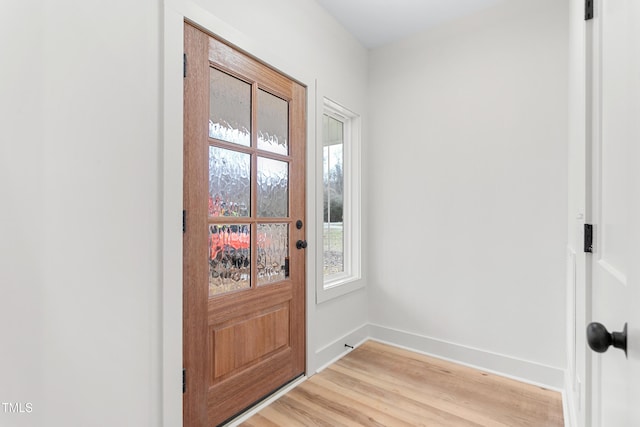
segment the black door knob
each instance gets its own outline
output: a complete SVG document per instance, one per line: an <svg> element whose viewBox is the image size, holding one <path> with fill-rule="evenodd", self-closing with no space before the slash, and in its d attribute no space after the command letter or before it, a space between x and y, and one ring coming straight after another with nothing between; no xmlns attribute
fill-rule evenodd
<svg viewBox="0 0 640 427"><path fill-rule="evenodd" d="M307 243L306 240L298 240L296 243L296 248L299 249L303 249L307 247Z"/></svg>
<svg viewBox="0 0 640 427"><path fill-rule="evenodd" d="M588 324L587 331L587 340L590 347L593 351L601 353L605 352L612 345L616 348L622 349L627 354L627 324L625 324L622 332L617 332L609 333L607 329L602 324L595 322Z"/></svg>

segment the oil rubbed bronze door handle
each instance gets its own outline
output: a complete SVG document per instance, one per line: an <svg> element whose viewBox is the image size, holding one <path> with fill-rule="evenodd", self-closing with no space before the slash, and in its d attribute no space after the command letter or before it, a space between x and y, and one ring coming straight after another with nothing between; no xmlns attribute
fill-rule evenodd
<svg viewBox="0 0 640 427"><path fill-rule="evenodd" d="M307 243L306 240L298 240L296 243L296 248L299 249L305 249L307 247Z"/></svg>
<svg viewBox="0 0 640 427"><path fill-rule="evenodd" d="M593 351L600 353L604 353L612 344L614 348L618 348L622 350L627 354L627 324L625 324L622 332L617 332L609 333L605 326L596 322L588 324L587 331L587 340L590 347Z"/></svg>

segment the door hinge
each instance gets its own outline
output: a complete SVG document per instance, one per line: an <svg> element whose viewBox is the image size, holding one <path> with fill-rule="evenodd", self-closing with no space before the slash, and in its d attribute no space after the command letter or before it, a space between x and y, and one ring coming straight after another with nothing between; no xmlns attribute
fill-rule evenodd
<svg viewBox="0 0 640 427"><path fill-rule="evenodd" d="M594 15L594 0L585 0L585 20L589 20L593 19Z"/></svg>
<svg viewBox="0 0 640 427"><path fill-rule="evenodd" d="M593 251L593 225L591 224L584 224L584 252L587 253L592 253Z"/></svg>
<svg viewBox="0 0 640 427"><path fill-rule="evenodd" d="M186 233L186 210L183 210L182 213L182 228L183 234Z"/></svg>
<svg viewBox="0 0 640 427"><path fill-rule="evenodd" d="M187 57L186 53L183 53L183 78L186 78L187 74Z"/></svg>
<svg viewBox="0 0 640 427"><path fill-rule="evenodd" d="M183 368L182 375L182 390L184 394L186 391L186 369Z"/></svg>

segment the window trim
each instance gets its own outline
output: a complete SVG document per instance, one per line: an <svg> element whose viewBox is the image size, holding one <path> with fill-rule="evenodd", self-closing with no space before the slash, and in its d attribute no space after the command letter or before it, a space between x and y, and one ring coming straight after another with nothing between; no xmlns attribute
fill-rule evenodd
<svg viewBox="0 0 640 427"><path fill-rule="evenodd" d="M321 303L354 291L363 287L361 253L361 119L358 114L327 98L323 98L322 109L317 116L320 123L324 114L339 120L343 123L344 141L343 151L344 197L343 207L344 251L344 272L335 274L325 278L324 273L324 249L319 250L317 258L318 262L316 288L316 302ZM318 212L317 241L322 243L317 247L324 248L323 236L324 220L323 210L324 206L323 172L323 126L317 126L318 156L318 173L316 177L318 184Z"/></svg>

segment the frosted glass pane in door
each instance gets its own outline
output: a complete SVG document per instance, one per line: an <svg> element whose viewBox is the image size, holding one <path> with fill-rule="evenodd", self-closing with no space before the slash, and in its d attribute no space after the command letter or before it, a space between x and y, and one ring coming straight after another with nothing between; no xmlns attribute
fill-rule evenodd
<svg viewBox="0 0 640 427"><path fill-rule="evenodd" d="M279 154L288 155L288 102L269 93L263 90L258 90L258 148Z"/></svg>
<svg viewBox="0 0 640 427"><path fill-rule="evenodd" d="M280 218L288 216L288 209L289 163L262 157L258 157L257 166L257 179L258 217L265 217Z"/></svg>
<svg viewBox="0 0 640 427"><path fill-rule="evenodd" d="M250 165L251 155L221 148L209 146L209 216L214 217L226 216L245 217L250 216L251 174L251 169Z"/></svg>
<svg viewBox="0 0 640 427"><path fill-rule="evenodd" d="M258 224L257 239L258 252L257 258L258 286L283 280L288 276L288 259L289 235L288 224L282 223L274 224Z"/></svg>
<svg viewBox="0 0 640 427"><path fill-rule="evenodd" d="M249 225L221 225L209 224L209 297L231 291L250 288L250 251L251 237Z"/></svg>
<svg viewBox="0 0 640 427"><path fill-rule="evenodd" d="M250 135L251 125L251 85L241 80L214 68L210 68L210 100L209 123L209 137L246 146L250 146L251 139Z"/></svg>

